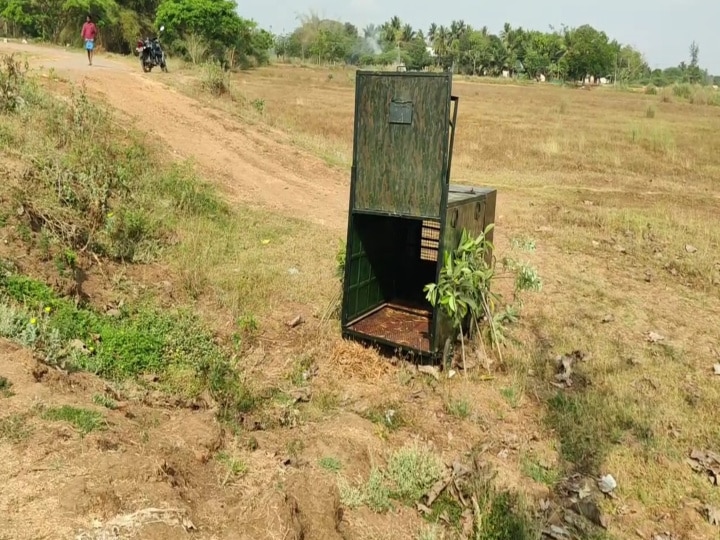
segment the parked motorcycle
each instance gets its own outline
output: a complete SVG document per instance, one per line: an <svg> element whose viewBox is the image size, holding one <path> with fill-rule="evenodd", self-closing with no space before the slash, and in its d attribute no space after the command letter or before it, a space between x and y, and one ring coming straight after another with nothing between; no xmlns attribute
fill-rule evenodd
<svg viewBox="0 0 720 540"><path fill-rule="evenodd" d="M166 56L160 44L158 35L151 37L146 37L142 40L138 40L136 48L136 52L138 53L142 69L146 73L151 71L153 67L160 66L163 72L167 72ZM161 34L164 30L164 26L161 26L160 30Z"/></svg>

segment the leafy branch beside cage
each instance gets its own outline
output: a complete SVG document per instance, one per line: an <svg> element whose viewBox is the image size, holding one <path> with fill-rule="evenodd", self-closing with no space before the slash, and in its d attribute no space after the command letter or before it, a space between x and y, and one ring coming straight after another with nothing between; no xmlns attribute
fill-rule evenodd
<svg viewBox="0 0 720 540"><path fill-rule="evenodd" d="M451 322L454 330L459 333L461 344L463 363L465 358L465 328L470 335L475 330L497 348L498 356L502 357L500 346L505 340L505 325L516 321L522 304L520 297L521 292L531 290L540 291L542 282L534 268L509 258L504 258L499 269L495 257L491 257L494 247L488 236L495 224L491 224L478 236L472 238L464 228L458 247L452 253L446 252L437 283L427 284L424 289L428 301L435 307L439 307ZM505 304L501 295L491 290L495 278L514 277L513 300ZM481 322L485 330L484 335L480 328Z"/></svg>

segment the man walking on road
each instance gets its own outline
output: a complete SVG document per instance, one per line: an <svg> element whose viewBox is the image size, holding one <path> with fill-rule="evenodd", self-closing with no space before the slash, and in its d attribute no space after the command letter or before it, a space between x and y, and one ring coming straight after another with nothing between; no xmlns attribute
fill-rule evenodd
<svg viewBox="0 0 720 540"><path fill-rule="evenodd" d="M86 18L86 22L83 24L81 32L81 37L84 41L86 50L88 55L89 65L92 66L92 62L94 46L94 41L97 33L97 29L95 25L92 21L92 17L88 14Z"/></svg>

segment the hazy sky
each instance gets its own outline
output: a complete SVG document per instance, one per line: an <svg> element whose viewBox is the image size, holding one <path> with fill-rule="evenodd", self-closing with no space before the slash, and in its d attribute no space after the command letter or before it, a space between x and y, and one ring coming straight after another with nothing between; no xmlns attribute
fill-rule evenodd
<svg viewBox="0 0 720 540"><path fill-rule="evenodd" d="M345 2L334 0L238 0L240 14L277 33L290 30L298 25L297 16L314 10L322 17L352 22L360 29L368 23L380 24L394 15L426 32L432 22L449 25L452 19L461 19L475 27L487 26L492 32L499 32L504 22L530 29L547 30L551 24L558 28L564 23L569 26L578 26L586 23L606 32L611 38L636 47L644 53L651 68L673 66L689 59L689 46L694 39L700 47L700 66L720 76L720 0L502 0L491 2L480 2L476 0L449 0L426 2L419 0L349 0Z"/></svg>

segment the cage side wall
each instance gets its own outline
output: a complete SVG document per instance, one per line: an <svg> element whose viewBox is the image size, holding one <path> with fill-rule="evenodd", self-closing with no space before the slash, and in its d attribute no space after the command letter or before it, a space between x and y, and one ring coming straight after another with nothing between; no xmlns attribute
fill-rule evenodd
<svg viewBox="0 0 720 540"><path fill-rule="evenodd" d="M405 74L401 76L370 73L357 73L354 163L357 168L354 188L354 210L440 219L447 164L451 84L451 74Z"/></svg>
<svg viewBox="0 0 720 540"><path fill-rule="evenodd" d="M349 237L346 256L346 264L348 268L344 285L343 312L342 320L344 324L370 311L384 302L385 298L377 272L377 268L372 265L366 244L363 240L362 223L358 215L351 215ZM372 238L372 232L368 237Z"/></svg>
<svg viewBox="0 0 720 540"><path fill-rule="evenodd" d="M494 222L496 191L470 198L464 202L448 207L443 234L442 251L451 253L459 246L463 229L467 230L471 235L476 236L482 233L489 224ZM454 332L451 320L442 311L438 309L433 318L433 352L438 353L443 350L446 339L454 339ZM492 259L492 253L486 254L488 262ZM492 233L488 235L488 240L492 241Z"/></svg>

